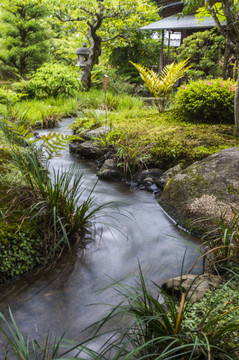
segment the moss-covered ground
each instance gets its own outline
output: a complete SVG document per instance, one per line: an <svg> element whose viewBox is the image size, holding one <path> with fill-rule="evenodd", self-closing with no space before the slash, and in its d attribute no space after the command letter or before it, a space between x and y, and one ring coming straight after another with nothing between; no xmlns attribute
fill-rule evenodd
<svg viewBox="0 0 239 360"><path fill-rule="evenodd" d="M110 124L112 129L111 135L100 138L102 146L113 145L118 153L121 148L124 158L130 163L131 168L136 168L134 162L143 162L148 166L152 166L159 167L165 170L179 163L187 166L198 160L200 160L213 153L229 147L239 146L239 139L234 136L234 125L213 124L204 124L195 122L191 123L180 120L180 115L175 111L166 111L160 115L155 108L145 107L117 112L110 112L108 119L108 124ZM83 123L81 118L75 122L74 128L77 133L77 125L81 130ZM103 114L101 117L101 125L105 124ZM90 122L88 118L87 124L88 130Z"/></svg>

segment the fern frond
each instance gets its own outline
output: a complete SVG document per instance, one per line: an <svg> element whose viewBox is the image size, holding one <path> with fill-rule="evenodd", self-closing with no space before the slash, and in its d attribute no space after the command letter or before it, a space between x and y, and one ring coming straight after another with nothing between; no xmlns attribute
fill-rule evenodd
<svg viewBox="0 0 239 360"><path fill-rule="evenodd" d="M187 66L188 62L189 62L189 58L178 63L173 63L169 65L166 65L159 75L154 72L154 71L147 68L139 64L134 63L130 61L130 62L139 72L142 79L150 92L154 94L155 98L159 98L162 94L167 95L171 90L176 81L183 77L185 73L191 66Z"/></svg>
<svg viewBox="0 0 239 360"><path fill-rule="evenodd" d="M166 65L162 71L161 70L160 77L161 80L164 84L164 94L168 94L171 90L173 86L179 79L183 77L185 73L191 66L187 66L189 61L189 58L178 63L173 63L170 65Z"/></svg>

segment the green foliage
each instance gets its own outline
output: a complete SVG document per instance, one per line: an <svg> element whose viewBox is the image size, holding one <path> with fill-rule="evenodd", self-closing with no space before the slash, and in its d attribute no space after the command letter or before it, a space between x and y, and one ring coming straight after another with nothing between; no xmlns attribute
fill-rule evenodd
<svg viewBox="0 0 239 360"><path fill-rule="evenodd" d="M2 38L1 42L0 61L0 72L2 76L12 77L13 78L24 77L31 71L35 70L42 64L49 59L50 44L49 40L52 36L49 24L45 19L47 15L46 9L38 0L29 0L25 1L19 0L14 0L10 1L4 0L1 3L1 25L0 30Z"/></svg>
<svg viewBox="0 0 239 360"><path fill-rule="evenodd" d="M139 63L145 66L154 65L158 64L160 46L159 48L158 39L152 39L151 34L152 33L139 31L135 37L132 43L127 45L123 47L119 47L113 48L109 58L109 63L116 69L116 73L119 78L126 75L131 83L140 84L140 78L138 73L136 69L132 68L130 61Z"/></svg>
<svg viewBox="0 0 239 360"><path fill-rule="evenodd" d="M130 143L132 133L129 137L129 133L121 134L120 142L118 140L117 146L118 166L122 168L123 174L126 178L130 177L138 171L142 171L143 168L146 168L146 164L149 159L149 155L144 145L138 144L133 143L135 142Z"/></svg>
<svg viewBox="0 0 239 360"><path fill-rule="evenodd" d="M189 84L181 86L176 95L175 100L175 106L180 112L183 119L193 121L197 121L215 123L234 123L234 109L235 83L229 79L226 81L219 79L206 81L199 80L201 81L190 82Z"/></svg>
<svg viewBox="0 0 239 360"><path fill-rule="evenodd" d="M114 131L110 131L109 133L103 134L100 136L92 139L100 146L104 148L114 147L116 144L116 140L115 142L116 135Z"/></svg>
<svg viewBox="0 0 239 360"><path fill-rule="evenodd" d="M34 266L45 263L42 255L42 242L38 233L32 228L24 226L19 230L19 224L8 224L5 222L0 222L0 282L1 282L11 277L22 274L31 270Z"/></svg>
<svg viewBox="0 0 239 360"><path fill-rule="evenodd" d="M77 118L70 126L70 127L73 131L74 136L75 135L85 131L89 131L101 126L102 126L102 116L99 112L90 110L83 110L80 118Z"/></svg>
<svg viewBox="0 0 239 360"><path fill-rule="evenodd" d="M111 92L115 94L130 94L134 93L135 85L130 83L130 77L125 74L120 74L119 76L117 69L103 66L101 65L95 65L91 73L92 73L91 79L92 83L93 86L97 88L102 89L103 85L103 78L104 74L107 74L108 78L107 89Z"/></svg>
<svg viewBox="0 0 239 360"><path fill-rule="evenodd" d="M61 134L51 134L41 137L41 147L37 146L37 139L32 140L32 134L28 134L28 130L6 121L2 121L1 128L9 147L10 160L12 164L19 172L23 179L25 186L16 187L12 190L12 194L15 195L14 204L21 202L27 205L27 213L23 214L23 218L27 217L37 222L42 241L43 255L46 261L53 260L62 253L64 249L71 250L72 247L79 244L83 245L83 235L86 229L90 227L98 212L110 205L109 203L101 205L95 205L92 194L94 187L83 200L82 197L85 189L83 185L82 173L73 167L64 172L60 171L53 171L52 176L48 171L48 160L62 149L68 142L71 138L65 137ZM23 147L27 139L28 147Z"/></svg>
<svg viewBox="0 0 239 360"><path fill-rule="evenodd" d="M31 97L40 97L51 96L55 98L60 95L65 96L74 96L78 92L80 88L80 84L77 72L71 68L65 65L60 64L46 63L35 72L32 77L30 81L22 82L22 86L21 91L27 93Z"/></svg>
<svg viewBox="0 0 239 360"><path fill-rule="evenodd" d="M1 104L5 104L8 107L12 106L18 102L19 102L22 97L24 96L23 94L19 94L9 89L4 88L0 88L0 102Z"/></svg>
<svg viewBox="0 0 239 360"><path fill-rule="evenodd" d="M153 71L138 64L131 62L136 68L139 72L142 79L149 90L155 97L155 98L160 100L155 103L158 105L159 112L164 110L170 93L172 90L173 86L177 81L183 77L185 73L191 66L187 66L189 58L178 63L173 63L170 65L166 65L159 75Z"/></svg>
<svg viewBox="0 0 239 360"><path fill-rule="evenodd" d="M99 336L99 329L104 338L108 335L108 339L94 358L99 359L123 359L154 359L160 360L177 358L186 360L209 359L217 360L221 359L236 360L239 347L238 340L238 326L239 322L238 295L235 291L231 303L228 307L228 301L224 302L226 295L231 293L226 285L213 296L208 295L209 301L204 300L193 306L190 302L189 290L185 293L181 292L181 298L179 303L174 297L170 297L164 290L155 284L157 291L162 295L163 303L158 300L151 294L146 285L146 281L140 271L139 279L135 285L127 285L117 281L112 284L120 296L121 301L117 306L112 305L108 314L95 324L95 335L91 340ZM102 328L108 324L116 324L113 329L103 332ZM85 351L84 344L81 348L83 353ZM89 349L91 343L89 340Z"/></svg>
<svg viewBox="0 0 239 360"><path fill-rule="evenodd" d="M0 319L4 326L0 325L0 332L3 338L6 342L6 346L3 346L4 359L7 360L13 359L16 360L46 360L57 359L61 358L66 360L75 359L75 356L70 356L70 352L75 349L75 346L66 341L63 336L58 339L53 338L49 335L45 338L40 340L25 338L25 337L19 328L9 307L9 311L11 323L0 313Z"/></svg>
<svg viewBox="0 0 239 360"><path fill-rule="evenodd" d="M225 49L225 41L223 36L218 34L214 29L210 30L207 30L203 32L198 32L184 39L183 43L178 49L178 61L184 60L190 57L190 63L192 68L187 71L187 75L192 79L195 80L199 78L214 78L222 75L222 67L219 62L220 56L221 58Z"/></svg>
<svg viewBox="0 0 239 360"><path fill-rule="evenodd" d="M220 267L227 262L231 262L235 265L238 265L239 261L239 213L237 209L230 205L230 208L232 215L230 220L228 220L228 215L226 211L221 213L221 217L217 220L213 217L209 219L198 219L197 223L206 221L210 220L214 225L213 229L204 235L205 242L204 244L208 250L206 256L208 265L211 269L218 268L218 271L220 271ZM237 191L233 188L228 188L228 191Z"/></svg>
<svg viewBox="0 0 239 360"><path fill-rule="evenodd" d="M0 106L0 115L1 115L18 123L21 125L23 124L27 127L38 128L45 128L55 126L61 118L66 117L76 116L81 105L77 98L68 98L64 99L60 97L55 98L48 98L44 100L37 99L27 100L23 100L18 102L11 106L3 105L2 108Z"/></svg>

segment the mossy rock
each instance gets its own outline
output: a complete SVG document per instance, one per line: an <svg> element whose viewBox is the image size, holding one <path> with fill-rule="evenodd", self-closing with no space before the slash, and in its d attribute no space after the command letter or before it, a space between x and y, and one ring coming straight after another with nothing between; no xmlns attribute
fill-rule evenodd
<svg viewBox="0 0 239 360"><path fill-rule="evenodd" d="M194 222L194 232L206 232L215 227L215 223L223 217L226 222L230 223L233 218L234 209L239 210L239 148L235 147L223 150L193 164L178 174L169 181L166 186L159 201L162 206L184 227L189 228ZM195 224L198 218L206 220Z"/></svg>

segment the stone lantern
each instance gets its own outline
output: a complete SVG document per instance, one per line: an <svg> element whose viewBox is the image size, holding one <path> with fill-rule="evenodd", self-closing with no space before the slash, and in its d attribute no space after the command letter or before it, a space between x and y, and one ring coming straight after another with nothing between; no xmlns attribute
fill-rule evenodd
<svg viewBox="0 0 239 360"><path fill-rule="evenodd" d="M82 68L84 68L89 57L89 52L90 50L85 43L84 43L81 48L78 48L75 53L77 56L77 62L76 66L78 66Z"/></svg>

